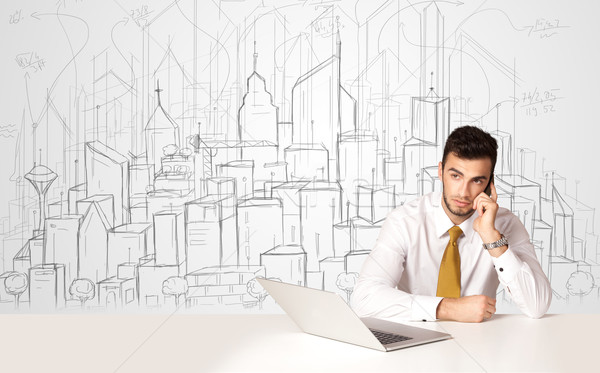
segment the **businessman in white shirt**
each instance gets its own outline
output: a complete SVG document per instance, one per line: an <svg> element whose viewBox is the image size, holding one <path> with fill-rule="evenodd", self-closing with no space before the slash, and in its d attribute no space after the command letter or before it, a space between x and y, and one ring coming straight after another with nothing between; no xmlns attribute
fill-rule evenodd
<svg viewBox="0 0 600 373"><path fill-rule="evenodd" d="M467 322L480 322L491 317L496 311L496 291L500 283L523 313L531 318L540 318L550 306L552 292L549 282L542 270L525 227L512 212L498 206L493 174L497 156L497 142L492 136L476 127L464 126L453 131L446 142L442 161L438 165L438 175L444 190L425 195L393 210L386 218L374 247L364 263L351 300L352 307L359 316L426 321L440 319Z"/></svg>

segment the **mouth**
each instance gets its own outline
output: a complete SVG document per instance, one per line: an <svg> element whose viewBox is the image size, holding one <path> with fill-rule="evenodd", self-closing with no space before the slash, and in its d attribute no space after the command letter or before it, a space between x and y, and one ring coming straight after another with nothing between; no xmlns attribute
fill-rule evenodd
<svg viewBox="0 0 600 373"><path fill-rule="evenodd" d="M461 208L467 207L471 205L471 202L458 200L454 199L456 200L453 200L456 205Z"/></svg>

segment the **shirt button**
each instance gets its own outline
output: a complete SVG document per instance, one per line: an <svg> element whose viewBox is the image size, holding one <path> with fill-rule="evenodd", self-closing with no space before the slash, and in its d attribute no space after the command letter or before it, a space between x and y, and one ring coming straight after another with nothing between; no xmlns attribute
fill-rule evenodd
<svg viewBox="0 0 600 373"><path fill-rule="evenodd" d="M452 245L455 246L456 246L456 242L453 242Z"/></svg>
<svg viewBox="0 0 600 373"><path fill-rule="evenodd" d="M499 271L502 272L503 272L503 268L499 268Z"/></svg>

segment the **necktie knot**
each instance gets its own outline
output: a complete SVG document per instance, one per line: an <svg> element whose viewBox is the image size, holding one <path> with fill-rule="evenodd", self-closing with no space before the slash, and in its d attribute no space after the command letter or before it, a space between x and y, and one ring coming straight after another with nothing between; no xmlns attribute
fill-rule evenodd
<svg viewBox="0 0 600 373"><path fill-rule="evenodd" d="M448 230L450 237L450 241L452 242L456 242L457 240L463 232L462 231L460 227L455 225Z"/></svg>

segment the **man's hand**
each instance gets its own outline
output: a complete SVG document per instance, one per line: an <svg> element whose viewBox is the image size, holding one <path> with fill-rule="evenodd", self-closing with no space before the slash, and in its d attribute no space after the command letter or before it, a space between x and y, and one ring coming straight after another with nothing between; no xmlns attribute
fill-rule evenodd
<svg viewBox="0 0 600 373"><path fill-rule="evenodd" d="M443 320L449 320L463 322L482 322L483 320L491 318L496 311L496 300L484 295L475 295L458 298L444 298L439 304L437 308L436 317Z"/></svg>
<svg viewBox="0 0 600 373"><path fill-rule="evenodd" d="M473 208L476 209L479 215L473 222L473 228L480 236L484 243L489 243L497 241L501 238L501 234L495 227L495 220L499 207L497 203L498 195L494 184L492 181L490 184L491 197L483 192L478 195L473 202ZM504 253L509 248L506 246L502 246L488 251L491 256L498 257Z"/></svg>
<svg viewBox="0 0 600 373"><path fill-rule="evenodd" d="M497 232L495 228L495 219L499 207L497 203L498 195L494 183L490 183L491 196L489 196L484 192L480 193L473 201L473 209L477 210L479 216L473 221L473 229L479 233L484 242L493 242L500 238L499 235L491 241L487 241L485 236L483 235L495 237L495 232Z"/></svg>

